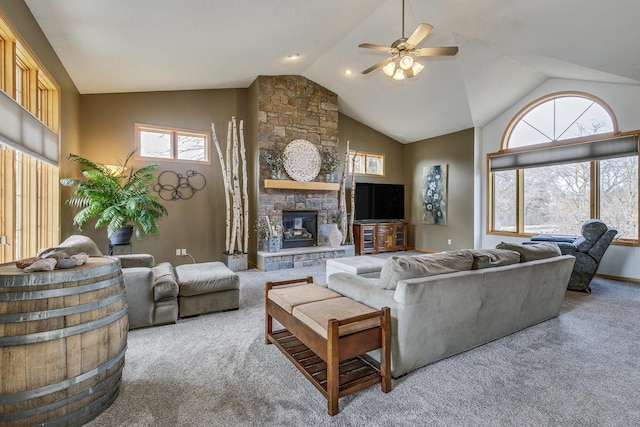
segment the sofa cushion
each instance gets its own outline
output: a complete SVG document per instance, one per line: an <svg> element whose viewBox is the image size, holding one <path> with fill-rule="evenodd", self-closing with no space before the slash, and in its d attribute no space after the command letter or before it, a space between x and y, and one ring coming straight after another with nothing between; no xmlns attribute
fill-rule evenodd
<svg viewBox="0 0 640 427"><path fill-rule="evenodd" d="M163 262L151 268L151 270L154 276L154 285L153 289L154 295L154 300L156 302L178 297L179 289L172 265L168 262Z"/></svg>
<svg viewBox="0 0 640 427"><path fill-rule="evenodd" d="M496 249L503 249L512 250L520 253L521 256L520 261L525 262L548 258L562 255L560 248L556 243L550 242L540 242L533 244L529 244L525 245L502 242L496 245Z"/></svg>
<svg viewBox="0 0 640 427"><path fill-rule="evenodd" d="M340 320L348 319L356 316L373 313L374 309L366 305L346 297L340 297L298 305L293 308L292 315L325 339L329 338L327 329L329 320L333 319ZM338 331L339 337L381 325L378 317L349 323L339 326Z"/></svg>
<svg viewBox="0 0 640 427"><path fill-rule="evenodd" d="M267 297L290 314L292 313L294 307L303 304L320 301L328 299L341 297L342 295L325 287L314 284L301 285L286 287L281 287L269 290Z"/></svg>
<svg viewBox="0 0 640 427"><path fill-rule="evenodd" d="M186 264L180 265L175 268L176 275L180 290L179 295L183 297L205 294L222 291L239 289L239 276L231 270L222 262L204 262L206 263Z"/></svg>
<svg viewBox="0 0 640 427"><path fill-rule="evenodd" d="M396 289L397 283L400 280L416 278L469 270L471 269L473 262L473 256L469 250L459 250L416 256L392 256L385 261L380 274L380 280L386 289Z"/></svg>
<svg viewBox="0 0 640 427"><path fill-rule="evenodd" d="M502 249L471 249L470 251L473 256L472 270L516 264L520 262L521 255L517 251Z"/></svg>

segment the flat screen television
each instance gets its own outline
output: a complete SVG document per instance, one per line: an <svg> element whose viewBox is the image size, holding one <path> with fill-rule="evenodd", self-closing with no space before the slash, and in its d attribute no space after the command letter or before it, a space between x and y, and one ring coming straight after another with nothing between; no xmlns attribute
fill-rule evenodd
<svg viewBox="0 0 640 427"><path fill-rule="evenodd" d="M356 183L355 198L355 221L362 221L400 220L404 219L404 185L398 184L364 183Z"/></svg>

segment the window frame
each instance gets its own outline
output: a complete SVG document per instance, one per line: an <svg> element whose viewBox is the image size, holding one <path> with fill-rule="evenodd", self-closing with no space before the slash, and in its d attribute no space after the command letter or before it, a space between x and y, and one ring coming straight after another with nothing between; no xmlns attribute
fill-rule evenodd
<svg viewBox="0 0 640 427"><path fill-rule="evenodd" d="M384 154L377 153L365 152L354 150L350 150L349 153L347 169L347 173L350 174L352 173L352 168L354 156L357 157L362 157L362 163L364 168L364 172L355 171L356 175L376 177L385 177L385 171L386 163ZM367 170L368 158L381 160L382 165L381 168L381 173L372 173Z"/></svg>
<svg viewBox="0 0 640 427"><path fill-rule="evenodd" d="M0 244L0 263L33 256L39 248L55 246L59 242L60 226L60 197L59 168L57 162L50 160L45 160L24 150L0 143L0 162L3 172L0 182L0 236L3 236L3 244ZM11 100L16 101L16 88L20 85L22 100L16 104L30 113L52 131L57 140L60 126L60 88L38 59L32 50L28 47L2 10L0 8L0 88ZM39 90L46 91L47 102L39 104ZM16 70L18 66L23 74L20 83L16 82ZM60 144L55 144L58 151Z"/></svg>
<svg viewBox="0 0 640 427"><path fill-rule="evenodd" d="M495 172L491 172L490 157L499 154L507 154L528 151L545 147L553 147L584 142L610 139L614 137L636 135L640 134L640 130L620 132L615 114L608 104L596 96L583 92L558 92L546 95L533 101L520 110L509 122L503 134L499 152L486 154L487 190L486 229L488 235L496 235L528 238L536 234L524 232L525 224L524 199L524 169L515 169L516 175L515 189L516 195L515 217L516 221L514 232L495 229L495 207L494 203L495 185ZM613 131L571 139L563 139L545 143L514 148L508 148L509 139L514 128L525 115L538 106L550 100L568 96L584 97L598 104L605 109L611 119ZM590 165L590 218L600 218L600 160L591 160ZM634 238L618 237L614 240L614 244L633 246L640 246L640 230ZM637 161L640 169L640 154ZM640 221L640 208L637 216ZM640 178L638 184L640 188Z"/></svg>
<svg viewBox="0 0 640 427"><path fill-rule="evenodd" d="M151 160L157 162L178 162L200 164L205 164L207 165L211 163L211 143L210 134L207 132L195 130L155 125L135 122L134 127L135 141L137 149L136 154L137 159L148 161ZM171 138L170 145L170 157L143 156L141 152L142 147L141 136L142 131L165 133L169 133ZM178 136L189 135L205 138L205 146L203 150L205 158L204 160L197 160L177 158L177 150Z"/></svg>

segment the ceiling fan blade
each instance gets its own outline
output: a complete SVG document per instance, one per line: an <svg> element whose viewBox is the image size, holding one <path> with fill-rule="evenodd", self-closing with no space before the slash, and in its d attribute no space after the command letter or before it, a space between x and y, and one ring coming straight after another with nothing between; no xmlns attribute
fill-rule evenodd
<svg viewBox="0 0 640 427"><path fill-rule="evenodd" d="M429 24L421 23L411 35L405 43L413 46L417 46L434 28Z"/></svg>
<svg viewBox="0 0 640 427"><path fill-rule="evenodd" d="M392 48L384 46L371 44L367 43L363 43L359 45L359 47L383 51L387 52L391 52Z"/></svg>
<svg viewBox="0 0 640 427"><path fill-rule="evenodd" d="M374 70L378 68L386 65L394 60L394 57L389 57L379 62L363 71L362 74L367 74Z"/></svg>
<svg viewBox="0 0 640 427"><path fill-rule="evenodd" d="M434 48L422 48L414 50L414 55L419 56L452 56L456 55L458 51L458 47L436 47Z"/></svg>

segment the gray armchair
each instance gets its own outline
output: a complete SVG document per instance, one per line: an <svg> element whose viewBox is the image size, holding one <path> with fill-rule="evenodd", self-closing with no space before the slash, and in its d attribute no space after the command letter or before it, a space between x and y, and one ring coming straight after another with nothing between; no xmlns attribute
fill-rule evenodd
<svg viewBox="0 0 640 427"><path fill-rule="evenodd" d="M154 256L147 254L135 254L131 255L117 255L121 262L123 278L129 310L129 319L130 329L134 329L148 326L172 323L176 323L178 316L178 297L179 289L173 268L169 262L163 262L155 265Z"/></svg>
<svg viewBox="0 0 640 427"><path fill-rule="evenodd" d="M591 292L590 283L598 268L599 263L607 249L617 234L617 230L610 228L600 220L596 219L589 219L583 224L581 230L581 236L576 238L572 238L565 236L535 236L531 238L531 242L548 241L553 241L557 243L563 255L573 255L576 259L568 286L568 290L573 290Z"/></svg>

